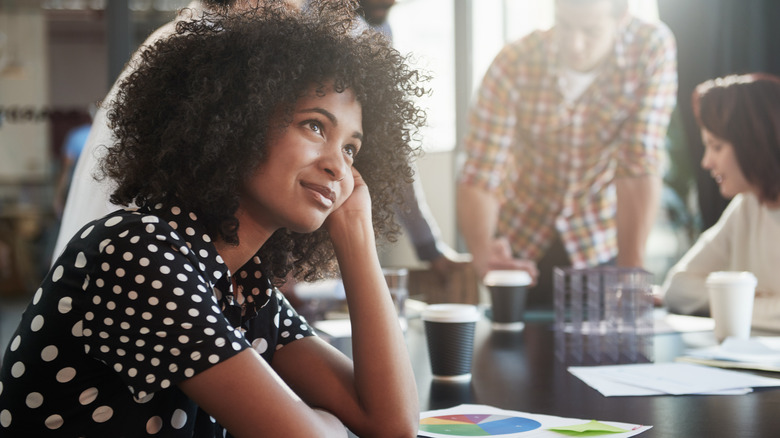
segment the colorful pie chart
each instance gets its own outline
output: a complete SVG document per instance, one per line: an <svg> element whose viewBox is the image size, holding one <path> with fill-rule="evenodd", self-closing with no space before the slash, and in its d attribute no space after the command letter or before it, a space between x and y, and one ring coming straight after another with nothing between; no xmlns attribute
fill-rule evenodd
<svg viewBox="0 0 780 438"><path fill-rule="evenodd" d="M497 436L530 431L538 428L542 425L537 421L527 418L501 415L479 414L472 415L448 415L423 418L420 423L420 431L453 436Z"/></svg>

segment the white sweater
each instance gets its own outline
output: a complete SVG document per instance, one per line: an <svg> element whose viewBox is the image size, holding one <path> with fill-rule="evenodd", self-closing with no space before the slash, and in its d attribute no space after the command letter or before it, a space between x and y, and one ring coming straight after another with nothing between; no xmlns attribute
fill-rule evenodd
<svg viewBox="0 0 780 438"><path fill-rule="evenodd" d="M761 204L753 194L739 194L732 200L717 223L702 234L695 244L669 272L663 286L664 300L670 311L685 314L709 312L709 300L705 285L706 276L713 271L750 271L758 278L752 324L754 328L780 331L780 209L769 209Z"/></svg>
<svg viewBox="0 0 780 438"><path fill-rule="evenodd" d="M149 36L131 58L103 101L94 118L90 132L75 168L62 217L58 236L52 256L52 264L64 249L69 240L86 223L99 218L119 208L110 202L109 197L115 185L109 179L97 180L93 177L99 173L100 160L106 153L108 148L112 147L116 139L108 125L107 112L118 92L121 81L134 71L139 62L142 49L153 44L160 39L166 38L174 33L176 24L180 21L198 18L204 10L199 1L192 1L187 7L182 9L174 20L163 25Z"/></svg>

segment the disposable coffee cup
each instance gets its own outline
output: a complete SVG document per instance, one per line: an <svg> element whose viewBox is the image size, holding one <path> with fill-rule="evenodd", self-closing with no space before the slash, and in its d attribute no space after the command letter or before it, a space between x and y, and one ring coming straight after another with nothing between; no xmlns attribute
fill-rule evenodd
<svg viewBox="0 0 780 438"><path fill-rule="evenodd" d="M479 312L476 306L465 304L433 304L427 306L421 316L424 323L433 379L441 381L469 381L471 377L471 371L475 325L479 318Z"/></svg>
<svg viewBox="0 0 780 438"><path fill-rule="evenodd" d="M756 277L750 272L720 271L709 274L706 280L706 285L709 295L711 315L715 323L714 333L717 340L721 342L728 337L732 337L740 339L748 339L750 334L755 292L757 281Z"/></svg>
<svg viewBox="0 0 780 438"><path fill-rule="evenodd" d="M524 317L526 305L527 290L532 282L530 274L522 270L494 270L488 272L482 282L489 289L492 307L492 328L497 330L521 331L524 327Z"/></svg>

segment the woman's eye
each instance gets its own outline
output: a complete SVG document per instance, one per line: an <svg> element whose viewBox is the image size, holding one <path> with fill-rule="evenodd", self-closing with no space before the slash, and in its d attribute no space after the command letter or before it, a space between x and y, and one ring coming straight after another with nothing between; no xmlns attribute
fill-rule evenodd
<svg viewBox="0 0 780 438"><path fill-rule="evenodd" d="M707 143L709 144L705 144L705 149L708 149L713 152L718 152L720 151L722 147L721 144L717 143Z"/></svg>
<svg viewBox="0 0 780 438"><path fill-rule="evenodd" d="M344 149L348 156L352 157L353 158L357 155L358 151L358 148L354 145L345 145Z"/></svg>
<svg viewBox="0 0 780 438"><path fill-rule="evenodd" d="M319 122L313 121L309 121L308 124L309 129L316 133L321 134L322 132L322 128Z"/></svg>

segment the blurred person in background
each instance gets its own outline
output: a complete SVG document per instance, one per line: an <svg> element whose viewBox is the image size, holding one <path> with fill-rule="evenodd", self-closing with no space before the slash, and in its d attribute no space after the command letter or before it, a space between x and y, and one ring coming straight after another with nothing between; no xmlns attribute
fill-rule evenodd
<svg viewBox="0 0 780 438"><path fill-rule="evenodd" d="M406 231L418 258L422 261L430 263L432 269L443 279L454 271L465 268L469 263L471 259L470 255L458 253L443 241L439 227L426 201L419 175L418 168L414 166L415 175L414 182L405 186L400 201L396 208L399 221ZM396 4L396 0L359 0L358 16L363 20L355 31L359 32L368 28L383 34L391 43L393 39L392 30L387 20L391 8Z"/></svg>
<svg viewBox="0 0 780 438"><path fill-rule="evenodd" d="M92 122L97 109L95 105L90 105L88 110L89 120L78 126L71 129L67 134L63 145L62 160L60 171L56 183L53 202L54 202L53 208L57 218L61 218L71 180L72 180L75 166L82 152L90 131Z"/></svg>
<svg viewBox="0 0 780 438"><path fill-rule="evenodd" d="M716 271L750 271L758 280L754 304L752 324L754 328L780 331L780 215L780 77L757 73L743 75L733 75L706 81L700 84L693 93L693 107L705 148L701 166L710 172L724 197L731 200L717 223L703 233L693 246L669 272L662 288L663 298L669 310L676 313L705 315L709 313L709 297L705 283L707 275Z"/></svg>
<svg viewBox="0 0 780 438"><path fill-rule="evenodd" d="M643 266L646 240L655 220L660 197L666 131L677 97L676 43L672 34L664 24L645 22L629 14L626 0L555 0L555 24L550 30L536 31L502 48L486 73L471 110L458 183L457 208L459 227L480 276L492 269L521 269L529 271L538 283L528 297L528 308L552 309L552 274L554 266L590 267L607 264L630 267Z"/></svg>

